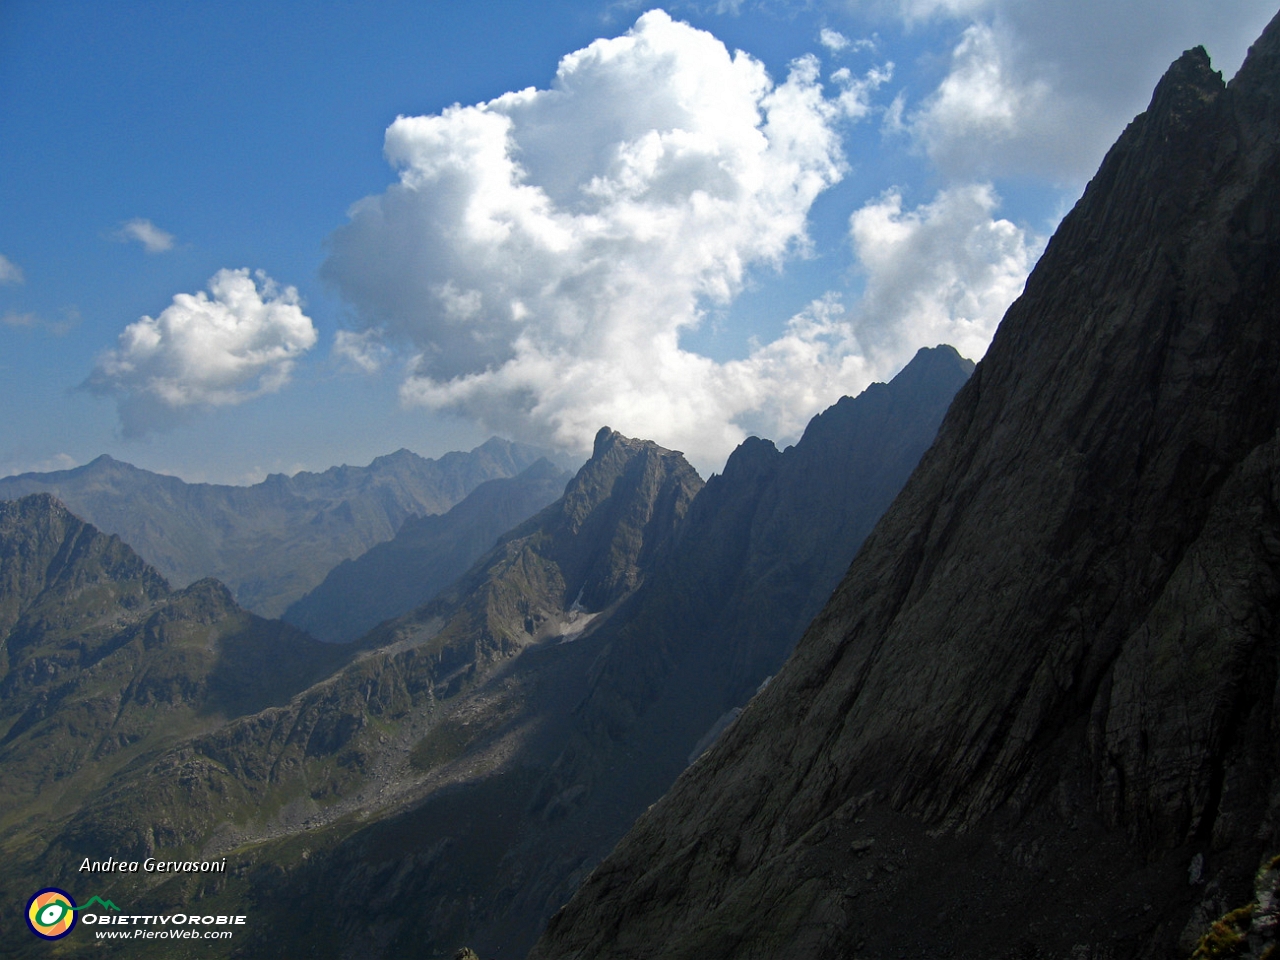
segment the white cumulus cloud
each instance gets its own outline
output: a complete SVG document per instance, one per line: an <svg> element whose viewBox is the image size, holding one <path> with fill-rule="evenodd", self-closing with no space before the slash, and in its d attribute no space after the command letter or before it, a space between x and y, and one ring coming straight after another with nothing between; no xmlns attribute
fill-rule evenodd
<svg viewBox="0 0 1280 960"><path fill-rule="evenodd" d="M815 57L798 59L780 84L746 53L732 54L713 36L655 11L645 14L625 36L601 40L562 59L550 90L524 89L475 106L454 106L435 116L399 117L386 132L385 154L400 172L397 184L352 206L349 223L333 235L324 274L356 308L364 325L412 351L414 358L401 394L406 402L466 414L493 428L582 451L602 424L686 450L698 463L717 463L754 427L795 423L867 381L853 377L818 397L817 383L832 384L850 369L834 346L844 336L831 303L794 320L783 341L760 346L745 360L722 364L679 347L680 334L699 325L705 303L727 303L741 290L752 265L775 266L807 250L806 217L815 198L844 175L839 125L868 114L871 95L889 76L890 64L857 78L846 69L833 74L834 96L825 96ZM354 340L334 347L350 355Z"/></svg>
<svg viewBox="0 0 1280 960"><path fill-rule="evenodd" d="M23 283L25 278L22 269L0 253L0 285L11 284L19 284Z"/></svg>
<svg viewBox="0 0 1280 960"><path fill-rule="evenodd" d="M1052 140L1061 132L1047 82L1013 76L1007 42L990 25L974 24L967 28L952 54L952 70L911 119L912 133L943 170L985 174L1005 167L1010 158L1000 150L1015 145L1024 150L1038 141Z"/></svg>
<svg viewBox="0 0 1280 960"><path fill-rule="evenodd" d="M838 52L850 46L850 40L839 32L828 28L821 28L819 36L819 40L822 45L832 52Z"/></svg>
<svg viewBox="0 0 1280 960"><path fill-rule="evenodd" d="M941 190L931 202L906 211L901 194L892 190L854 212L850 220L850 235L867 284L858 305L857 332L861 348L879 371L899 367L918 346L949 342L963 355L975 359L982 357L1008 305L1021 293L1026 279L1045 242L1007 220L994 217L999 201L990 184L968 184Z"/></svg>
<svg viewBox="0 0 1280 960"><path fill-rule="evenodd" d="M1238 67L1248 46L1275 12L1273 0L1222 0L1211 5L1200 0L1076 0L896 0L896 13L908 26L924 20L952 20L964 26L951 51L948 73L933 91L895 115L944 174L961 181L1003 175L1027 175L1079 182L1091 175L1107 149L1131 118L1146 107L1156 81L1183 50L1202 43L1228 78Z"/></svg>
<svg viewBox="0 0 1280 960"><path fill-rule="evenodd" d="M315 344L317 335L310 319L303 312L296 288L279 286L260 270L254 276L246 269L222 269L209 280L209 293L179 294L157 318L145 316L123 329L116 347L102 354L86 383L90 390L117 397L124 434L136 436L174 422L176 415L193 408L231 405L278 390L288 382L295 361Z"/></svg>
<svg viewBox="0 0 1280 960"><path fill-rule="evenodd" d="M139 242L147 253L157 253L169 251L173 247L175 239L174 235L158 227L147 218L134 218L121 225L120 229L113 234L114 238L123 242Z"/></svg>

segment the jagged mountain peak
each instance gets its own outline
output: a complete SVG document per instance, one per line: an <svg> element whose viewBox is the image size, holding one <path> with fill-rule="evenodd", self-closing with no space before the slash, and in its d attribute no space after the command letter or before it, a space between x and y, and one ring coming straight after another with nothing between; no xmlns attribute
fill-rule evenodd
<svg viewBox="0 0 1280 960"><path fill-rule="evenodd" d="M1251 88L1248 94L1274 100L1279 97L1274 82L1280 75L1280 12L1268 24L1256 41L1250 46L1242 66L1230 83L1231 88L1246 87Z"/></svg>
<svg viewBox="0 0 1280 960"><path fill-rule="evenodd" d="M772 440L751 436L736 447L726 462L722 476L736 476L740 474L752 474L768 470L782 454Z"/></svg>
<svg viewBox="0 0 1280 960"><path fill-rule="evenodd" d="M674 538L678 524L704 482L679 452L668 450L651 441L628 438L604 426L596 435L592 456L568 484L560 502L547 509L555 514L548 528L558 544L552 551L563 570L570 601L577 599L590 610L601 610L634 589Z"/></svg>

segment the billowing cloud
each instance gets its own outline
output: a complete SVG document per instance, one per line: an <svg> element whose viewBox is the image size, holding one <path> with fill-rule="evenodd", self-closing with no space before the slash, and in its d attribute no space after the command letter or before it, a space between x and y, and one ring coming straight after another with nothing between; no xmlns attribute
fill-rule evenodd
<svg viewBox="0 0 1280 960"><path fill-rule="evenodd" d="M562 59L551 90L524 89L475 106L455 106L436 116L401 117L387 130L385 153L400 172L398 184L353 206L348 224L333 235L324 273L355 306L367 329L384 331L389 341L409 345L415 358L401 394L406 402L464 413L494 428L582 450L602 423L684 449L703 463L714 463L744 436L745 424L791 422L865 382L855 380L794 412L796 381L815 383L844 363L823 353L833 341L829 320L797 319L784 343L761 346L747 360L720 364L679 347L680 335L701 323L703 304L730 302L754 265L773 266L807 250L806 217L815 198L844 174L839 125L867 114L874 91L890 75L887 65L858 78L845 69L833 74L834 96L825 97L816 58L800 58L779 84L747 53L730 54L716 38L656 11L645 14L625 36L594 43ZM816 354L833 366L821 375L794 365Z"/></svg>
<svg viewBox="0 0 1280 960"><path fill-rule="evenodd" d="M0 285L11 284L19 284L23 283L25 278L22 269L0 253Z"/></svg>
<svg viewBox="0 0 1280 960"><path fill-rule="evenodd" d="M937 88L895 115L944 173L959 180L1020 173L1080 182L1092 173L1107 148L1131 118L1147 106L1154 82L1184 49L1202 43L1228 78L1238 67L1248 46L1275 11L1271 0L1228 0L1210 5L1197 0L1136 0L1119 4L1106 0L1083 0L1071 4L1041 0L897 0L897 14L909 24L928 19L951 19L965 25L951 51L949 70Z"/></svg>
<svg viewBox="0 0 1280 960"><path fill-rule="evenodd" d="M1000 150L1016 144L1024 150L1040 141L1053 141L1060 133L1047 82L1013 76L1006 44L988 24L974 24L967 28L952 55L951 71L910 120L913 134L937 164L947 171L985 174L1009 164L1009 158Z"/></svg>
<svg viewBox="0 0 1280 960"><path fill-rule="evenodd" d="M968 184L939 191L933 201L908 212L898 191L891 191L855 212L850 219L850 234L867 283L858 307L857 330L861 349L882 369L898 367L916 346L948 342L968 358L982 357L1008 305L1018 296L1045 242L1009 221L993 217L999 200L987 184Z"/></svg>
<svg viewBox="0 0 1280 960"><path fill-rule="evenodd" d="M134 218L122 224L120 229L113 235L115 239L125 242L139 242L147 253L157 253L169 251L174 245L175 237L157 226L148 219L142 218Z"/></svg>
<svg viewBox="0 0 1280 960"><path fill-rule="evenodd" d="M303 312L295 287L280 287L260 270L253 278L248 269L221 270L208 282L209 293L176 294L171 305L154 318L146 316L131 324L120 334L117 347L102 354L85 385L92 391L117 397L124 434L134 436L172 424L179 414L194 408L231 405L278 390L288 382L295 361L316 343L317 335L310 319Z"/></svg>

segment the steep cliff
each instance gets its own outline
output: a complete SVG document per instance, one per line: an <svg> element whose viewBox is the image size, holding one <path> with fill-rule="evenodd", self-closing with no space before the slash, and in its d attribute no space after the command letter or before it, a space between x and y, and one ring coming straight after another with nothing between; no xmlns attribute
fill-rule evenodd
<svg viewBox="0 0 1280 960"><path fill-rule="evenodd" d="M1189 950L1223 906L1247 902L1260 859L1280 845L1280 653L1275 620L1280 604L1280 23L1273 21L1228 87L1197 48L1176 61L1062 224L920 465L778 677L618 846L550 925L531 957L572 957L1163 957Z"/></svg>

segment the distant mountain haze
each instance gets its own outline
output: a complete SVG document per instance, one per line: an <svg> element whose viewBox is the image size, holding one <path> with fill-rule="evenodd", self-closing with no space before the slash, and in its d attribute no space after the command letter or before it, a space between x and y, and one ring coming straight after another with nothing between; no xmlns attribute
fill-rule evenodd
<svg viewBox="0 0 1280 960"><path fill-rule="evenodd" d="M1280 874L1280 509L1280 17L1276 17L1227 86L1199 47L1182 55L1158 84L1148 110L1129 125L1054 238L917 468L779 674L591 873L530 954L533 960L717 958L1165 958L1276 955Z"/></svg>
<svg viewBox="0 0 1280 960"><path fill-rule="evenodd" d="M158 847L224 853L254 842L276 851L275 839L305 832L318 851L344 836L352 813L389 815L424 791L443 786L430 780L432 748L422 742L440 722L441 706L538 641L578 629L592 619L579 602L585 596L611 607L643 583L656 552L669 542L702 481L679 454L602 429L593 459L573 478L561 499L502 539L450 592L408 616L384 625L355 645L326 645L304 638L348 666L262 713L209 725L169 751L147 752L65 815L32 870L70 882L82 857L143 857ZM247 875L225 894L256 896L258 878ZM263 932L264 944L287 937L293 926L285 922L278 930ZM137 900L148 895L142 886L120 892Z"/></svg>
<svg viewBox="0 0 1280 960"><path fill-rule="evenodd" d="M542 458L516 476L483 482L443 514L407 518L391 540L377 545L354 560L344 560L329 572L321 584L288 607L282 618L320 639L333 642L351 641L380 623L405 613L433 598L469 568L503 534L560 497L572 475Z"/></svg>
<svg viewBox="0 0 1280 960"><path fill-rule="evenodd" d="M376 459L367 467L336 466L321 473L276 474L251 487L187 483L175 477L153 473L103 456L84 466L50 473L31 473L0 479L0 500L38 492L53 493L77 515L124 540L173 583L181 587L204 577L216 577L228 586L240 604L264 616L277 616L320 582L334 566L392 538L407 518L446 512L480 484L491 479L515 476L547 453L539 448L494 438L469 453L449 453L434 461L404 450Z"/></svg>

